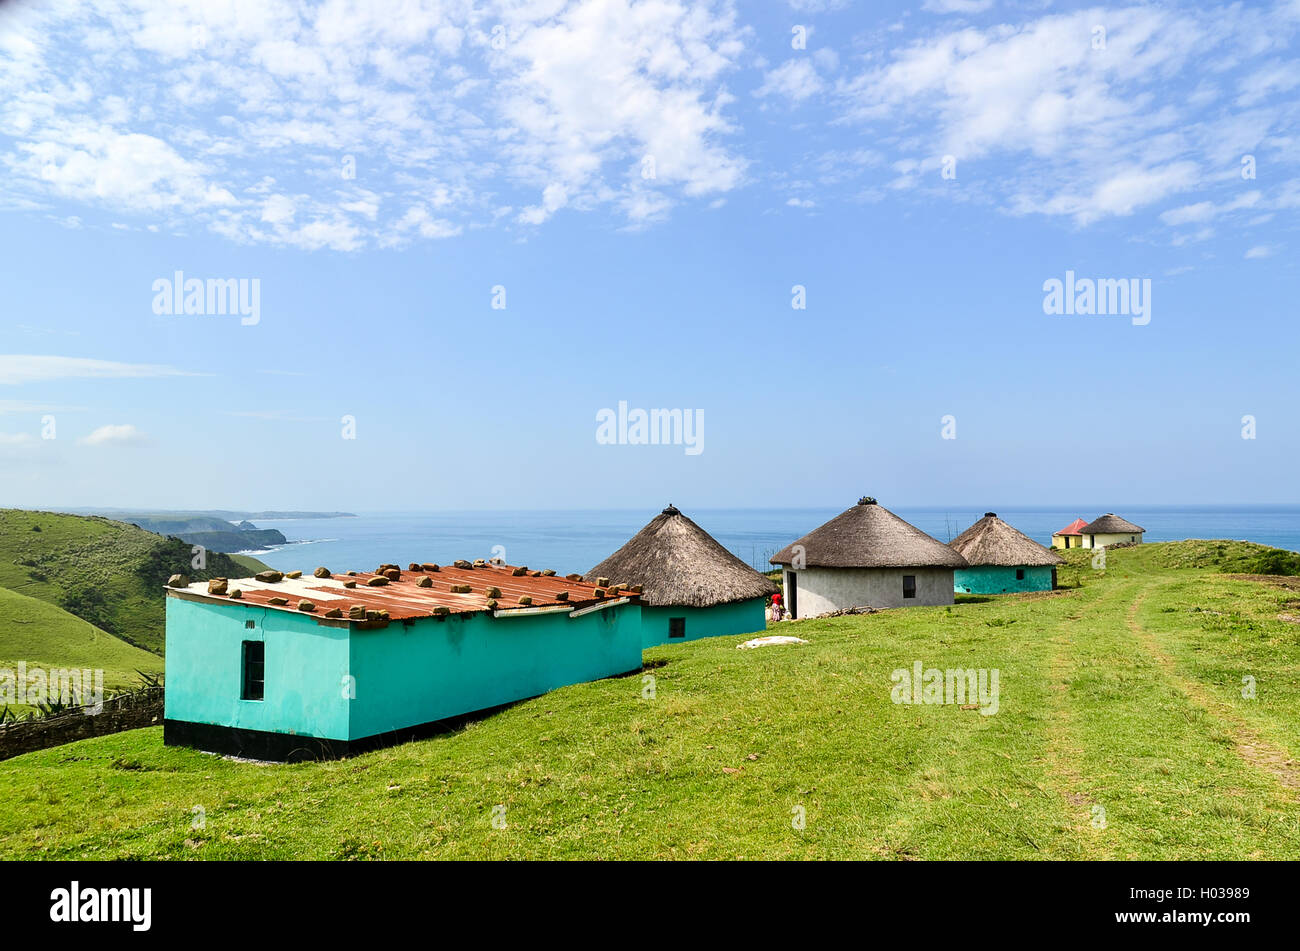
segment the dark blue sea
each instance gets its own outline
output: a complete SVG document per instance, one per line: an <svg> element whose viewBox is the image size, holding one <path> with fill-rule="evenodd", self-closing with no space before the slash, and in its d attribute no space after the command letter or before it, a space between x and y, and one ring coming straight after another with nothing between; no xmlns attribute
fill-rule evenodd
<svg viewBox="0 0 1300 951"><path fill-rule="evenodd" d="M280 570L305 569L323 565L333 570L370 570L381 563L438 562L499 556L511 564L583 573L617 549L659 512L657 508L632 511L444 512L361 514L352 518L257 521L258 528L278 528L292 543L276 549L254 552L263 561ZM1090 520L1110 510L1145 528L1147 542L1194 538L1247 540L1290 550L1300 550L1300 506L1221 506L1175 507L1128 506L1116 505L1067 508L999 508L996 514L1045 546L1053 533L1078 517ZM841 509L703 509L684 512L746 563L765 570L771 555L842 511ZM899 508L892 511L941 541L949 541L983 515L985 508Z"/></svg>

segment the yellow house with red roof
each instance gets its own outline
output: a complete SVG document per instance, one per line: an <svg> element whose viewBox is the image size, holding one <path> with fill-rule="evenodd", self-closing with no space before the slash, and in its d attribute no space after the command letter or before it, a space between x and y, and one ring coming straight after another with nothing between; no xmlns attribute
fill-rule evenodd
<svg viewBox="0 0 1300 951"><path fill-rule="evenodd" d="M1076 518L1073 522L1052 535L1052 547L1065 549L1072 548L1084 547L1081 530L1088 524L1083 518Z"/></svg>

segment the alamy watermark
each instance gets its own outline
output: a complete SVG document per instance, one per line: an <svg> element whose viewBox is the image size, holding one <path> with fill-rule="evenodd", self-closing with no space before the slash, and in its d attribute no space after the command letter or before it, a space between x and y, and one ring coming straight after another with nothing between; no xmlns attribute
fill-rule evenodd
<svg viewBox="0 0 1300 951"><path fill-rule="evenodd" d="M1055 278L1047 279L1042 286L1045 296L1043 300L1043 313L1050 315L1111 316L1130 316L1134 326L1145 326L1151 322L1151 279L1127 278L1076 278L1074 270L1066 270L1065 281Z"/></svg>
<svg viewBox="0 0 1300 951"><path fill-rule="evenodd" d="M988 716L996 714L999 708L999 669L952 669L924 668L922 661L916 660L910 670L902 667L891 672L891 700L898 704L954 705L976 707L981 715Z"/></svg>
<svg viewBox="0 0 1300 951"><path fill-rule="evenodd" d="M66 707L79 706L87 714L102 713L104 702L104 671L100 669L46 669L38 667L28 668L26 661L20 661L16 668L0 668L0 705L24 704L38 707L55 702Z"/></svg>
<svg viewBox="0 0 1300 951"><path fill-rule="evenodd" d="M242 325L249 326L260 323L260 278L187 278L178 269L171 278L158 278L153 283L153 313L162 316L217 316L240 315Z"/></svg>
<svg viewBox="0 0 1300 951"><path fill-rule="evenodd" d="M596 442L601 445L682 445L686 455L699 455L703 450L704 415L702 409L628 409L627 401L619 401L617 411L604 407L596 413Z"/></svg>
<svg viewBox="0 0 1300 951"><path fill-rule="evenodd" d="M82 887L79 881L73 880L68 888L54 888L50 894L51 905L49 916L51 921L57 923L130 923L134 932L150 931L152 892L150 887L100 887Z"/></svg>

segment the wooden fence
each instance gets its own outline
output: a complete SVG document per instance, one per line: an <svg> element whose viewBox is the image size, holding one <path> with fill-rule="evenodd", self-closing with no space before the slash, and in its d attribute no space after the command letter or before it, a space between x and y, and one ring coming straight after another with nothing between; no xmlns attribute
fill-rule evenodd
<svg viewBox="0 0 1300 951"><path fill-rule="evenodd" d="M161 724L163 719L164 687L147 687L105 700L99 713L86 713L80 708L48 717L0 724L0 760L35 751L93 737Z"/></svg>

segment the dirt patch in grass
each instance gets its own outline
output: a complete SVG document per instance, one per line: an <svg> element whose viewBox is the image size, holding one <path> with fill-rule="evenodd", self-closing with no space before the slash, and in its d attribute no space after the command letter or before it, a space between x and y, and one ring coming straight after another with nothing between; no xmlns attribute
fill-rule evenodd
<svg viewBox="0 0 1300 951"><path fill-rule="evenodd" d="M1080 589L1074 588L1058 589L1050 591L1042 591L1017 593L1015 596L1017 600L1028 601L1044 600L1045 599L1069 597L1077 594Z"/></svg>
<svg viewBox="0 0 1300 951"><path fill-rule="evenodd" d="M1300 591L1300 576L1248 574L1229 574L1224 576L1236 580L1252 581L1286 589Z"/></svg>

